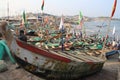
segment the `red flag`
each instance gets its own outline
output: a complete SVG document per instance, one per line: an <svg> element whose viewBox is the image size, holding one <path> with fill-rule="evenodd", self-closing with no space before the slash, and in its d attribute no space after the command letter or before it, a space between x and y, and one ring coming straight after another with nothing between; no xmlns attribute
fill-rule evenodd
<svg viewBox="0 0 120 80"><path fill-rule="evenodd" d="M42 4L41 8L42 12L44 8L44 0L42 0Z"/></svg>
<svg viewBox="0 0 120 80"><path fill-rule="evenodd" d="M114 3L112 11L111 18L114 16L114 13L116 9L117 1L118 0L115 0Z"/></svg>

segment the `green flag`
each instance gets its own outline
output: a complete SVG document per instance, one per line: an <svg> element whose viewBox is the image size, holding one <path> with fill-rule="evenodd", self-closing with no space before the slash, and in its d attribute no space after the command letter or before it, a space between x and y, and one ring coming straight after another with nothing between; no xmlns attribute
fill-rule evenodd
<svg viewBox="0 0 120 80"><path fill-rule="evenodd" d="M80 25L83 20L83 16L81 11L80 10L79 19L79 23Z"/></svg>
<svg viewBox="0 0 120 80"><path fill-rule="evenodd" d="M23 20L25 24L26 22L26 15L24 10L23 12Z"/></svg>
<svg viewBox="0 0 120 80"><path fill-rule="evenodd" d="M23 22L22 22L25 27L28 27L28 25L26 17L25 11L23 11Z"/></svg>

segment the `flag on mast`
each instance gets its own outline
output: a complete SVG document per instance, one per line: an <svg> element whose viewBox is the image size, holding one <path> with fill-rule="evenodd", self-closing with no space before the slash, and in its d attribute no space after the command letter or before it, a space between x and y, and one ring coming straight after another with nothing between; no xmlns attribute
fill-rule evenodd
<svg viewBox="0 0 120 80"><path fill-rule="evenodd" d="M42 4L41 8L42 12L44 8L44 0L42 0Z"/></svg>
<svg viewBox="0 0 120 80"><path fill-rule="evenodd" d="M83 22L83 16L81 11L80 10L79 19L79 24L82 28Z"/></svg>
<svg viewBox="0 0 120 80"><path fill-rule="evenodd" d="M114 0L114 3L111 15L110 19L111 17L111 20L114 15L116 9L117 1L118 0Z"/></svg>
<svg viewBox="0 0 120 80"><path fill-rule="evenodd" d="M62 51L64 50L64 43L63 34L64 30L63 19L63 15L62 15L60 24L59 29L60 30L62 34L61 39Z"/></svg>
<svg viewBox="0 0 120 80"><path fill-rule="evenodd" d="M22 20L21 26L22 28L24 24L26 28L27 24L27 23L25 11L23 11Z"/></svg>
<svg viewBox="0 0 120 80"><path fill-rule="evenodd" d="M79 17L79 21L78 19L79 26L77 26L78 29L82 29L83 21L83 16L81 11L80 10Z"/></svg>
<svg viewBox="0 0 120 80"><path fill-rule="evenodd" d="M115 32L116 30L114 25L113 32L112 34L115 35Z"/></svg>
<svg viewBox="0 0 120 80"><path fill-rule="evenodd" d="M23 12L23 18L24 24L26 21L26 15L24 10Z"/></svg>
<svg viewBox="0 0 120 80"><path fill-rule="evenodd" d="M59 30L64 29L63 22L63 16L62 14L61 21L59 26Z"/></svg>

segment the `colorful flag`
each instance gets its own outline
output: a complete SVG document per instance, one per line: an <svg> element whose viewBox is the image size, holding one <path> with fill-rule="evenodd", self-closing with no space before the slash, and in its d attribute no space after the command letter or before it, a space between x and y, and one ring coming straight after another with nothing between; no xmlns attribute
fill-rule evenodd
<svg viewBox="0 0 120 80"><path fill-rule="evenodd" d="M27 19L26 18L26 14L24 10L23 12L22 22L22 26L25 25L23 26L28 27Z"/></svg>
<svg viewBox="0 0 120 80"><path fill-rule="evenodd" d="M79 19L79 24L82 29L83 21L83 16L81 11L80 10Z"/></svg>
<svg viewBox="0 0 120 80"><path fill-rule="evenodd" d="M63 19L63 15L62 15L59 27L59 31L60 30L62 34L61 39L62 51L64 50L64 41L63 34L64 30Z"/></svg>
<svg viewBox="0 0 120 80"><path fill-rule="evenodd" d="M26 22L26 15L24 10L23 12L23 20L25 24Z"/></svg>
<svg viewBox="0 0 120 80"><path fill-rule="evenodd" d="M115 27L114 25L113 32L112 34L115 35L115 30L116 32Z"/></svg>
<svg viewBox="0 0 120 80"><path fill-rule="evenodd" d="M59 30L64 29L63 22L63 17L62 15L61 20L59 27Z"/></svg>
<svg viewBox="0 0 120 80"><path fill-rule="evenodd" d="M113 17L116 9L117 1L118 0L115 0L114 3L111 15L111 19Z"/></svg>
<svg viewBox="0 0 120 80"><path fill-rule="evenodd" d="M79 16L79 21L83 20L83 16L81 10Z"/></svg>
<svg viewBox="0 0 120 80"><path fill-rule="evenodd" d="M22 16L22 21L20 25L20 27L23 27L25 25L26 21L26 15L24 10Z"/></svg>
<svg viewBox="0 0 120 80"><path fill-rule="evenodd" d="M42 12L44 8L44 0L42 0L42 4L41 8Z"/></svg>

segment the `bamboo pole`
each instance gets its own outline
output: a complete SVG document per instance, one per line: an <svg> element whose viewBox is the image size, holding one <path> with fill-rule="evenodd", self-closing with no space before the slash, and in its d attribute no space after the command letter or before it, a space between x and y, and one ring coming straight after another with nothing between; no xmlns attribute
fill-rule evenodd
<svg viewBox="0 0 120 80"><path fill-rule="evenodd" d="M7 5L7 11L8 21L8 25L9 23L9 0L8 0Z"/></svg>
<svg viewBox="0 0 120 80"><path fill-rule="evenodd" d="M106 33L105 39L103 43L103 47L102 50L106 49L105 48L105 46L107 38L108 35L110 30L111 18L109 18L108 27Z"/></svg>

